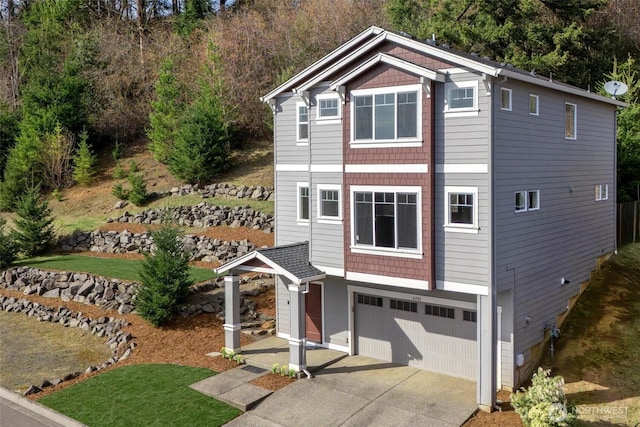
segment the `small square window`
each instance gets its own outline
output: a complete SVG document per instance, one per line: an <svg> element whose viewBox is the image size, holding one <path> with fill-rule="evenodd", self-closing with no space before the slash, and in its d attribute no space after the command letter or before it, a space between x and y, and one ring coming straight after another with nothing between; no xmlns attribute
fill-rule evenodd
<svg viewBox="0 0 640 427"><path fill-rule="evenodd" d="M527 192L525 191L517 191L515 194L515 212L522 212L527 210Z"/></svg>
<svg viewBox="0 0 640 427"><path fill-rule="evenodd" d="M576 104L566 103L565 106L565 139L576 139L577 135L577 108Z"/></svg>
<svg viewBox="0 0 640 427"><path fill-rule="evenodd" d="M463 310L463 320L465 321L477 323L477 311Z"/></svg>
<svg viewBox="0 0 640 427"><path fill-rule="evenodd" d="M595 187L595 199L596 201L607 200L608 198L608 184L597 184Z"/></svg>
<svg viewBox="0 0 640 427"><path fill-rule="evenodd" d="M507 111L511 111L512 109L512 89L502 88L501 91L501 109Z"/></svg>
<svg viewBox="0 0 640 427"><path fill-rule="evenodd" d="M319 205L318 218L335 220L341 218L340 194L340 190L339 186L318 186L318 195Z"/></svg>
<svg viewBox="0 0 640 427"><path fill-rule="evenodd" d="M532 210L537 210L540 208L539 191L540 190L530 190L527 192L528 196L528 202L527 209L531 211Z"/></svg>
<svg viewBox="0 0 640 427"><path fill-rule="evenodd" d="M472 108L474 105L474 88L469 87L467 88L459 88L451 89L450 92L449 109L455 109Z"/></svg>
<svg viewBox="0 0 640 427"><path fill-rule="evenodd" d="M445 187L446 194L445 217L445 227L447 231L466 232L478 232L478 223L477 200L478 192L477 187Z"/></svg>
<svg viewBox="0 0 640 427"><path fill-rule="evenodd" d="M530 94L529 99L529 114L532 115L538 116L539 114L539 96L537 95Z"/></svg>

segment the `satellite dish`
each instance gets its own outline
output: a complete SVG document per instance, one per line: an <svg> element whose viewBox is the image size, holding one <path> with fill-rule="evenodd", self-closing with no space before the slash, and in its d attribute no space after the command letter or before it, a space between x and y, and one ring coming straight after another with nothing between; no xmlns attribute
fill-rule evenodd
<svg viewBox="0 0 640 427"><path fill-rule="evenodd" d="M628 87L625 83L615 80L605 82L604 87L605 91L614 97L619 96L624 94L628 91Z"/></svg>

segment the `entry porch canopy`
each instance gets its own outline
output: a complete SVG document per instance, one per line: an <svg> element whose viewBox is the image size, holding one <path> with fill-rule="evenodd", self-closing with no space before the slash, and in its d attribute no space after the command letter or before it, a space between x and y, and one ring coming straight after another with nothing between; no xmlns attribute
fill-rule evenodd
<svg viewBox="0 0 640 427"><path fill-rule="evenodd" d="M305 241L300 243L257 249L226 264L214 270L219 275L225 274L225 322L223 326L225 333L225 350L237 353L241 352L240 339L240 307L239 274L246 272L257 272L277 275L286 283L289 293L290 326L289 349L289 369L300 372L306 369L306 359L305 342L306 338L305 315L305 295L309 282L325 279L326 274L313 266L309 260L309 243Z"/></svg>

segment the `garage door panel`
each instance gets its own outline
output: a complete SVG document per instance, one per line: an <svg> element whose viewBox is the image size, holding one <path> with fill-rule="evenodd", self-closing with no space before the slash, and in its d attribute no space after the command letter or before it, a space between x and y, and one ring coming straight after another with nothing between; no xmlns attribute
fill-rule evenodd
<svg viewBox="0 0 640 427"><path fill-rule="evenodd" d="M389 298L383 298L382 307L356 303L355 328L357 353L389 361L475 380L477 371L476 323L463 321L461 309L457 309L455 320L426 314L424 304L418 304L416 313L389 308Z"/></svg>

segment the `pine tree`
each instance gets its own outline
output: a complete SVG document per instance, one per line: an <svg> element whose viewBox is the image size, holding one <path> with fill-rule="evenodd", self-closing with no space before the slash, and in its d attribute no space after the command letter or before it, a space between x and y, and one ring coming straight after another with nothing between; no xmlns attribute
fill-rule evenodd
<svg viewBox="0 0 640 427"><path fill-rule="evenodd" d="M156 249L153 254L145 254L145 258L142 264L141 279L141 284L136 297L136 310L144 318L155 326L163 325L171 319L180 305L184 303L194 281L190 278L188 262L190 257L189 251L185 251L182 241L182 233L165 221L160 229L151 232Z"/></svg>
<svg viewBox="0 0 640 427"><path fill-rule="evenodd" d="M174 63L169 59L163 62L159 74L155 87L156 96L156 100L151 102L152 111L149 115L150 127L147 131L147 135L150 140L149 148L155 159L166 164L169 158L176 133L184 108L179 100L180 92L173 73Z"/></svg>
<svg viewBox="0 0 640 427"><path fill-rule="evenodd" d="M51 243L54 237L53 226L54 219L51 215L51 211L46 200L40 201L40 187L36 186L28 189L26 193L18 199L15 212L16 213L15 228L13 236L17 243L20 250L25 256L30 257L42 253L45 248Z"/></svg>
<svg viewBox="0 0 640 427"><path fill-rule="evenodd" d="M82 186L86 186L89 185L95 173L95 166L97 161L97 157L92 151L87 141L88 139L88 134L86 130L80 134L80 141L73 159L74 164L73 173L73 178L75 182Z"/></svg>
<svg viewBox="0 0 640 427"><path fill-rule="evenodd" d="M6 233L5 230L6 220L0 217L0 270L4 270L11 266L15 260L17 256L18 250L17 246L13 238L10 233Z"/></svg>

